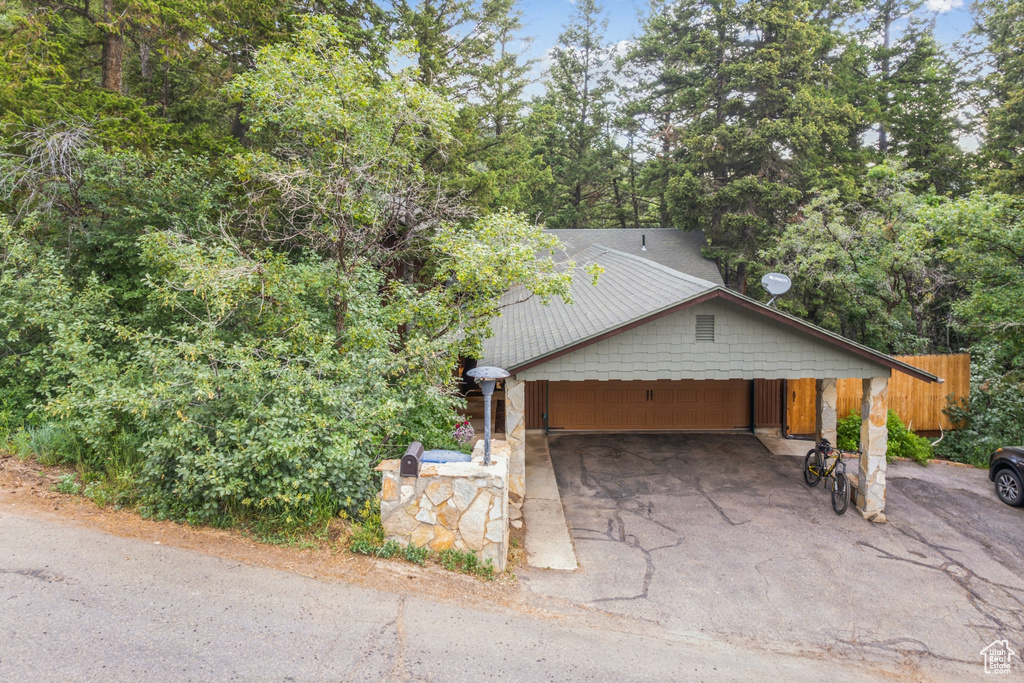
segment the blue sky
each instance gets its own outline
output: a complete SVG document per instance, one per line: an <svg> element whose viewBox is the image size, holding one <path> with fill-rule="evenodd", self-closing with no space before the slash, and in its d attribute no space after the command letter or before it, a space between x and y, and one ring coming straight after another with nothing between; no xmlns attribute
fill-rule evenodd
<svg viewBox="0 0 1024 683"><path fill-rule="evenodd" d="M573 3L568 0L521 0L527 35L534 37L534 42L528 52L528 56L540 58L555 44L562 27L574 9ZM603 4L609 21L606 36L607 42L613 43L632 38L639 26L638 13L645 10L648 2L633 0L605 0ZM953 43L971 24L970 14L961 0L927 0L926 6L933 10L939 10L936 19L936 37L948 45Z"/></svg>

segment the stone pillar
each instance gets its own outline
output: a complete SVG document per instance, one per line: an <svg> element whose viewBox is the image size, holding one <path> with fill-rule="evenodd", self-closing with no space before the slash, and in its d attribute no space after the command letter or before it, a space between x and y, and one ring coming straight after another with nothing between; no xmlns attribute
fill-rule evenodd
<svg viewBox="0 0 1024 683"><path fill-rule="evenodd" d="M838 400L837 379L833 378L825 379L817 379L815 383L816 389L815 403L816 407L816 421L815 439L818 443L825 437L834 447L837 443L837 412Z"/></svg>
<svg viewBox="0 0 1024 683"><path fill-rule="evenodd" d="M861 454L859 460L858 488L856 495L856 507L862 516L872 522L885 522L886 483L887 419L888 377L883 377L863 378L863 392L861 408L862 421L861 430Z"/></svg>
<svg viewBox="0 0 1024 683"><path fill-rule="evenodd" d="M505 400L506 440L510 447L509 480L509 503L520 509L525 493L525 382L509 376L505 381Z"/></svg>

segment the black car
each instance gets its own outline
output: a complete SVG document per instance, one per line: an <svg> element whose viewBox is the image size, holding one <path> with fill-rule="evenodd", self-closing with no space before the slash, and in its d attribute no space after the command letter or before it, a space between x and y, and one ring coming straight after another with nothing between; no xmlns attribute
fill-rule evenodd
<svg viewBox="0 0 1024 683"><path fill-rule="evenodd" d="M1024 487L1022 473L1024 473L1024 448L1016 447L1005 447L997 450L990 456L989 475L990 480L994 482L998 497L1005 503L1014 506L1024 506Z"/></svg>

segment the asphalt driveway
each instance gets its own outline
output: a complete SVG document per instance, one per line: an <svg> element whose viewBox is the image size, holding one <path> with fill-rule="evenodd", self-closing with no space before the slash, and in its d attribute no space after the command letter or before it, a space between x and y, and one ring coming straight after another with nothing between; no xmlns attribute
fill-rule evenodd
<svg viewBox="0 0 1024 683"><path fill-rule="evenodd" d="M875 525L863 520L852 507L845 516L834 515L826 489L803 484L800 458L772 455L750 435L664 435L560 435L549 438L551 457L581 569L574 573L530 570L520 578L532 590L653 623L673 632L744 637L763 646L822 652L822 656L898 660L911 669L981 672L980 650L996 639L1007 639L1016 652L1024 652L1024 511L1003 505L994 496L985 471L940 464L925 467L901 462L889 464L887 524Z"/></svg>

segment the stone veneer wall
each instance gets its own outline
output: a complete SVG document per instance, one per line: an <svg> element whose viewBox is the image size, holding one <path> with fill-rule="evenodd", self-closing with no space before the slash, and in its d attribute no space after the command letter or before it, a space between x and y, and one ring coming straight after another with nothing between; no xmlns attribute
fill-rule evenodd
<svg viewBox="0 0 1024 683"><path fill-rule="evenodd" d="M400 460L385 460L376 469L382 472L381 517L387 539L439 551L451 548L475 551L483 561L490 559L497 571L504 571L508 549L509 448L506 441L492 441L492 465L483 467L483 441L475 446L472 461L467 463L422 463L419 477L400 477Z"/></svg>

